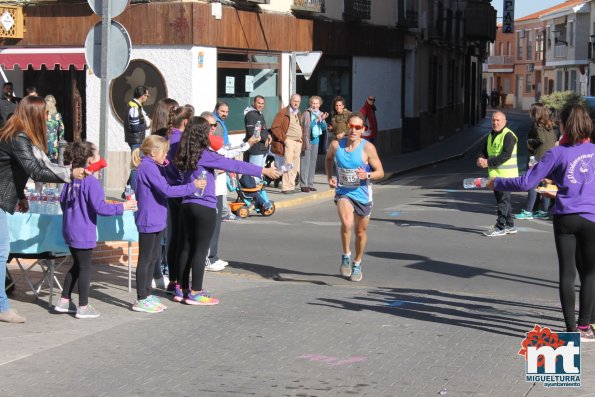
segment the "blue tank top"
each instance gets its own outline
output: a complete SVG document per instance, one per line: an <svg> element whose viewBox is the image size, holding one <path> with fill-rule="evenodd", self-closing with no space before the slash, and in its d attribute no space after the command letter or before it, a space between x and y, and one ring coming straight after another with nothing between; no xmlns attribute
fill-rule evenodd
<svg viewBox="0 0 595 397"><path fill-rule="evenodd" d="M362 180L358 178L356 172L359 167L370 173L371 167L363 161L363 152L366 140L362 138L360 143L353 152L346 151L347 139L344 138L339 141L339 145L335 155L335 163L337 171L337 182L336 195L345 195L360 203L367 204L372 202L372 185L368 179Z"/></svg>

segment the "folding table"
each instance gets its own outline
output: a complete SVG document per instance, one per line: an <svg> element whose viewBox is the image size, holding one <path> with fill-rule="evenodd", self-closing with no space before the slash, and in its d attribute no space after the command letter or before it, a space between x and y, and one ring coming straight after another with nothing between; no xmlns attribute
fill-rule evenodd
<svg viewBox="0 0 595 397"><path fill-rule="evenodd" d="M52 304L53 287L55 280L54 272L70 253L62 237L62 215L27 213L16 213L7 216L10 236L10 257L16 259L21 273L15 280L24 279L37 297L43 282L48 281L50 291L49 304ZM131 291L131 259L132 251L131 246L132 242L138 242L138 232L135 225L133 212L125 211L123 215L109 217L97 216L97 242L116 241L128 241L128 290ZM35 285L31 282L28 272L36 265L42 266L43 273L41 282ZM37 260L33 264L26 268L19 262L20 258ZM55 261L62 257L60 262ZM60 283L56 283L60 289Z"/></svg>

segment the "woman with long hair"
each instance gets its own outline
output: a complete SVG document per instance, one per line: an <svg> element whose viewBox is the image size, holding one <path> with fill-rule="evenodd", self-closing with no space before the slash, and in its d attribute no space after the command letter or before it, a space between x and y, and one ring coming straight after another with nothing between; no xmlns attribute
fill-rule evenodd
<svg viewBox="0 0 595 397"><path fill-rule="evenodd" d="M6 266L10 248L10 240L7 213L12 215L15 211L24 212L29 211L29 203L24 194L24 188L29 177L36 181L43 182L66 183L70 182L72 175L81 180L87 174L83 168L70 169L53 165L45 155L47 149L46 134L46 105L43 98L32 96L27 96L21 100L13 115L0 130L0 265L0 310L0 322L15 323L21 323L27 320L11 309L5 290Z"/></svg>
<svg viewBox="0 0 595 397"><path fill-rule="evenodd" d="M175 286L174 301L181 302L191 305L214 305L219 303L218 299L212 297L203 290L203 279L205 267L205 261L215 226L217 213L216 209L217 201L215 193L215 169L219 169L258 177L263 174L275 180L279 175L275 167L265 168L244 162L226 158L209 149L210 143L209 138L210 124L204 117L194 117L186 127L181 139L174 163L179 171L183 173L185 183L206 176L207 183L203 191L183 198L179 218L183 226L187 242L179 256L178 280L182 283ZM190 287L189 278L190 271L192 271L192 284Z"/></svg>
<svg viewBox="0 0 595 397"><path fill-rule="evenodd" d="M595 199L595 146L590 139L593 132L593 124L588 112L583 105L570 105L560 112L560 129L563 134L562 143L546 152L538 163L529 170L525 176L514 178L496 178L489 181L487 187L500 191L525 191L534 186L545 177L551 178L558 187L553 214L554 237L559 266L559 295L567 332L580 332L582 342L595 342L593 309L595 304ZM575 316L575 278L578 270L581 285L579 296L579 311L578 322Z"/></svg>
<svg viewBox="0 0 595 397"><path fill-rule="evenodd" d="M47 128L47 154L51 161L58 164L59 145L59 141L64 139L64 126L61 114L57 110L55 97L52 95L46 95L45 99L47 114L46 122Z"/></svg>
<svg viewBox="0 0 595 397"><path fill-rule="evenodd" d="M540 161L544 154L556 145L556 141L555 122L550 118L548 109L543 103L536 103L532 105L529 116L534 121L528 135L527 145L529 150L529 154L534 156L536 162ZM541 209L534 212L533 211L537 197L536 186L529 190L525 208L518 214L514 216L517 219L522 219L545 218L549 217L549 211L550 199L545 196L541 196ZM535 164L529 163L529 168Z"/></svg>
<svg viewBox="0 0 595 397"><path fill-rule="evenodd" d="M159 135L165 137L168 130L171 110L179 106L177 101L173 99L169 98L164 98L159 100L155 106L151 119L151 135Z"/></svg>

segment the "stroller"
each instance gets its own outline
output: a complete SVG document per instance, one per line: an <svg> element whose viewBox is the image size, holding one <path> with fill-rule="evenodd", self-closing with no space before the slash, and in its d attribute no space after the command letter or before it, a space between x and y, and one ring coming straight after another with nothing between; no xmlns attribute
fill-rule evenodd
<svg viewBox="0 0 595 397"><path fill-rule="evenodd" d="M275 210L275 206L274 202L269 200L263 182L257 185L254 178L247 175L243 175L239 178L232 173L228 175L228 190L237 192L237 197L236 201L229 204L233 213L241 218L245 218L249 216L250 210L254 210L263 216L270 216L274 214Z"/></svg>

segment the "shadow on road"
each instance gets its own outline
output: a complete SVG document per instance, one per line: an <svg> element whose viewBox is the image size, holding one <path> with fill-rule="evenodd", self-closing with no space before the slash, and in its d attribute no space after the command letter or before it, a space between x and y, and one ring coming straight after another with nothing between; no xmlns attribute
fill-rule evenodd
<svg viewBox="0 0 595 397"><path fill-rule="evenodd" d="M560 308L482 296L456 294L433 290L394 288L380 288L369 292L366 296L355 296L349 300L342 300L321 298L319 303L312 304L354 311L373 311L389 315L393 315L416 320L475 329L495 334L517 337L521 337L537 323L555 329L564 327L561 317Z"/></svg>

